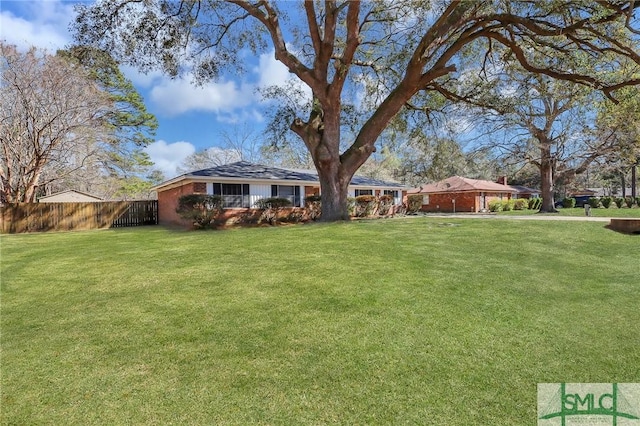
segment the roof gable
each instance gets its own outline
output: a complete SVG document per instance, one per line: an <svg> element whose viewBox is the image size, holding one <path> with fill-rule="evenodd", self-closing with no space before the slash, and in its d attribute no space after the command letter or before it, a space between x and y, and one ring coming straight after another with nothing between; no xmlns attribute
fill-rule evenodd
<svg viewBox="0 0 640 426"><path fill-rule="evenodd" d="M39 197L38 200L40 202L48 202L52 201L69 202L99 201L103 201L103 199L94 195L79 191L75 190L67 190L59 192L50 195Z"/></svg>
<svg viewBox="0 0 640 426"><path fill-rule="evenodd" d="M434 183L424 185L411 191L413 193L439 193L462 192L475 192L479 191L486 192L494 192L513 193L517 191L509 186L485 180L481 180L466 178L458 176L454 176Z"/></svg>

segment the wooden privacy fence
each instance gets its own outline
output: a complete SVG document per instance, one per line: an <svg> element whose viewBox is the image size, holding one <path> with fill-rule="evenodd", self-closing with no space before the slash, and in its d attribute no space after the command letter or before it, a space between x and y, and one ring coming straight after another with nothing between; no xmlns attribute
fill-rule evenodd
<svg viewBox="0 0 640 426"><path fill-rule="evenodd" d="M0 224L2 233L13 233L78 230L98 229L116 227L126 227L146 225L154 225L158 223L158 202L154 200L146 200L144 201L89 202L57 203L26 203L8 204L0 207L2 223Z"/></svg>

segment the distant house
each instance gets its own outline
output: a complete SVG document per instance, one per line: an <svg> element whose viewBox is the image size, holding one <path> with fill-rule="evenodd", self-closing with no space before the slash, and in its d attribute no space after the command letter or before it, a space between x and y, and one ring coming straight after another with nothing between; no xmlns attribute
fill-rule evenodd
<svg viewBox="0 0 640 426"><path fill-rule="evenodd" d="M523 198L527 199L532 198L537 198L541 196L541 191L539 190L519 185L507 185L512 188L516 191L516 198Z"/></svg>
<svg viewBox="0 0 640 426"><path fill-rule="evenodd" d="M408 195L417 194L423 197L421 210L425 212L477 212L488 210L490 201L515 198L518 191L513 187L490 181L471 179L457 176L453 176L444 180L419 187L408 191Z"/></svg>
<svg viewBox="0 0 640 426"><path fill-rule="evenodd" d="M242 161L183 174L160 184L153 188L158 194L159 224L180 224L184 223L176 212L179 198L184 195L196 193L223 196L225 216L229 217L254 208L258 200L271 197L288 198L294 207L304 207L304 198L311 195L320 195L320 183L316 171L287 169L267 166ZM358 176L354 176L349 186L349 196L354 197L361 195L392 195L395 204L401 204L408 188L398 183L384 181Z"/></svg>
<svg viewBox="0 0 640 426"><path fill-rule="evenodd" d="M41 197L38 200L38 202L43 203L57 203L80 202L99 202L104 201L102 198L86 193L74 190L68 190Z"/></svg>

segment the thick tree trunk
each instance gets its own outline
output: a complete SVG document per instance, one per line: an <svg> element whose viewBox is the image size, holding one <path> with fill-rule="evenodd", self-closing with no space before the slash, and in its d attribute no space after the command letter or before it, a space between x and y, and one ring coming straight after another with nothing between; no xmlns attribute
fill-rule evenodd
<svg viewBox="0 0 640 426"><path fill-rule="evenodd" d="M554 195L553 172L553 161L551 153L551 146L548 144L542 144L541 149L540 171L541 175L541 190L542 202L539 212L557 212L554 205Z"/></svg>
<svg viewBox="0 0 640 426"><path fill-rule="evenodd" d="M349 220L350 216L348 210L348 188L349 180L345 182L339 177L337 173L333 173L320 170L319 173L322 201L321 206L322 211L320 220L324 222L343 221Z"/></svg>

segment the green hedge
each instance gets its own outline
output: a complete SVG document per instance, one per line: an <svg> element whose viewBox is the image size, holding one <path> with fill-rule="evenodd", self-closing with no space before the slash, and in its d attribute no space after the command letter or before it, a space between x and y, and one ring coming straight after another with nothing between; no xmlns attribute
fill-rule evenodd
<svg viewBox="0 0 640 426"><path fill-rule="evenodd" d="M178 206L176 211L183 219L191 221L196 228L203 229L213 227L216 217L222 212L223 200L221 196L217 195L195 194L182 195L178 200Z"/></svg>
<svg viewBox="0 0 640 426"><path fill-rule="evenodd" d="M598 197L590 197L588 200L588 204L593 208L598 208L600 205L600 198Z"/></svg>
<svg viewBox="0 0 640 426"><path fill-rule="evenodd" d="M614 202L618 208L622 208L622 207L625 202L624 198L620 197L616 197L615 199L614 197Z"/></svg>
<svg viewBox="0 0 640 426"><path fill-rule="evenodd" d="M634 204L634 200L633 197L627 196L624 200L626 205L628 208L632 208Z"/></svg>
<svg viewBox="0 0 640 426"><path fill-rule="evenodd" d="M498 212L503 211L503 205L502 200L493 200L489 202L488 206L490 211L493 212Z"/></svg>
<svg viewBox="0 0 640 426"><path fill-rule="evenodd" d="M562 206L565 208L574 208L576 204L576 199L571 197L564 197L562 201Z"/></svg>

